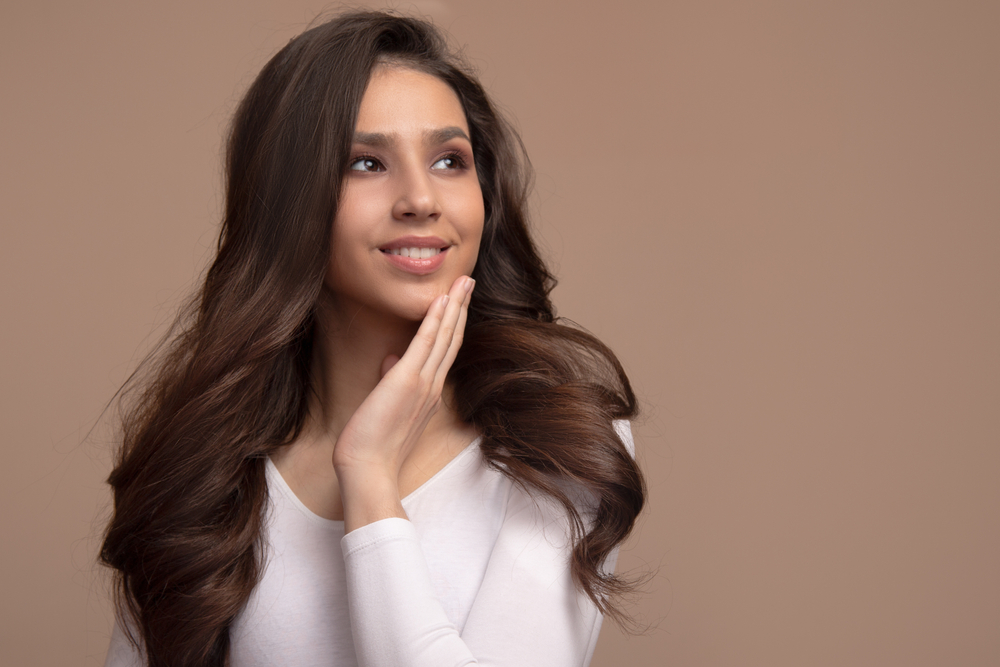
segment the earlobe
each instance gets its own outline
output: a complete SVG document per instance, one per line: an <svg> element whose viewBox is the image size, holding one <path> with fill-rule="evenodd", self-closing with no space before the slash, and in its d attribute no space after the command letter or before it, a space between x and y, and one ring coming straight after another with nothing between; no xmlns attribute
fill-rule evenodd
<svg viewBox="0 0 1000 667"><path fill-rule="evenodd" d="M380 378L384 377L391 369L400 359L400 357L394 354L390 354L382 361L380 369Z"/></svg>

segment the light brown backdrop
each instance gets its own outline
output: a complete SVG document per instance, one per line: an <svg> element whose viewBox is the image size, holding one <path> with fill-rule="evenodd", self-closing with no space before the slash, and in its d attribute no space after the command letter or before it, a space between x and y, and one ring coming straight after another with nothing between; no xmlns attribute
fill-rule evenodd
<svg viewBox="0 0 1000 667"><path fill-rule="evenodd" d="M636 430L650 489L650 507L620 564L657 570L648 593L635 608L655 629L631 640L606 627L594 665L1000 665L1000 61L998 4L985 2L559 2L444 0L419 4L466 48L490 89L516 118L539 175L534 204L541 242L562 279L555 295L561 313L587 326L619 352L646 407ZM83 442L103 407L172 314L209 258L220 207L220 140L235 102L265 60L326 6L304 0L152 3L38 0L4 3L0 12L0 206L2 397L0 661L5 665L96 665L102 662L111 616L93 561L105 503L109 434L102 426Z"/></svg>

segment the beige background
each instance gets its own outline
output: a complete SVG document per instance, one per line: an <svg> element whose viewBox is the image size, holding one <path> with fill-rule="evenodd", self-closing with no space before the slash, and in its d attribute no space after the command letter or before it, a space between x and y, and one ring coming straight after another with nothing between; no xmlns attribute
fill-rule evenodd
<svg viewBox="0 0 1000 667"><path fill-rule="evenodd" d="M619 352L644 402L637 430L651 503L621 565L657 572L635 610L653 629L631 640L606 627L594 665L1000 665L1000 6L993 2L556 2L447 0L419 5L466 47L488 86L517 119L537 170L536 219L543 245L562 281L555 294L561 313L587 326ZM0 662L5 665L98 665L103 659L111 617L94 556L107 496L110 432L98 421L104 406L187 294L209 257L220 207L220 140L237 99L267 58L327 5L307 0L162 2L23 0L0 8L0 211L2 395Z"/></svg>

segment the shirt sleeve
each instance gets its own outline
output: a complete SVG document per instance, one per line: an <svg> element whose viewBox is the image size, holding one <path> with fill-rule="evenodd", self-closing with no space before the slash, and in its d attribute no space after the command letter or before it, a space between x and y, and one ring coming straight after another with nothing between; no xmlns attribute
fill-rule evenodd
<svg viewBox="0 0 1000 667"><path fill-rule="evenodd" d="M347 587L354 642L360 667L459 667L472 664L494 667L585 667L591 660L603 619L593 603L572 580L569 558L571 543L568 517L560 504L549 497L531 496L512 484L508 498L505 516L483 581L461 635L449 621L435 594L416 530L410 522L396 517L375 522L345 535L342 541L347 575ZM632 438L627 422L616 422L615 427L632 453ZM613 570L618 550L610 555L604 567Z"/></svg>
<svg viewBox="0 0 1000 667"><path fill-rule="evenodd" d="M105 667L143 667L146 663L145 657L127 638L121 626L121 619L116 618L111 639L105 661Z"/></svg>

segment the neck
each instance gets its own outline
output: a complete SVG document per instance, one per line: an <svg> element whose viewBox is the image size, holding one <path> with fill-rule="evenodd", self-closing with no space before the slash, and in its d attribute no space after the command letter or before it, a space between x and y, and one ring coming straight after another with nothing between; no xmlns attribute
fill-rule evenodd
<svg viewBox="0 0 1000 667"><path fill-rule="evenodd" d="M313 393L309 408L309 425L319 430L334 441L350 418L381 379L380 372L383 360L390 355L402 357L420 324L375 311L363 305L335 303L328 298L322 300L317 310L317 319L312 362Z"/></svg>
<svg viewBox="0 0 1000 667"><path fill-rule="evenodd" d="M332 464L337 441L347 424L381 379L381 369L387 356L402 357L419 327L419 323L390 317L370 309L340 304L335 307L325 298L317 308L311 372L311 390L305 423L296 440L272 454L272 460L296 494L314 512L333 520L345 520L345 512L339 476ZM472 442L476 436L475 428L461 421L453 408L451 387L446 382L439 406L403 461L398 473L395 492L401 499L418 488Z"/></svg>
<svg viewBox="0 0 1000 667"><path fill-rule="evenodd" d="M381 366L387 355L402 357L421 323L375 311L363 305L336 303L329 297L322 300L317 310L317 321L312 360L312 393L306 427L312 442L332 451L334 444L347 422L381 379ZM451 407L451 388L446 384L441 405L426 427L421 440L433 440L451 436L456 431L460 432L459 439L468 439L468 427L462 423Z"/></svg>

